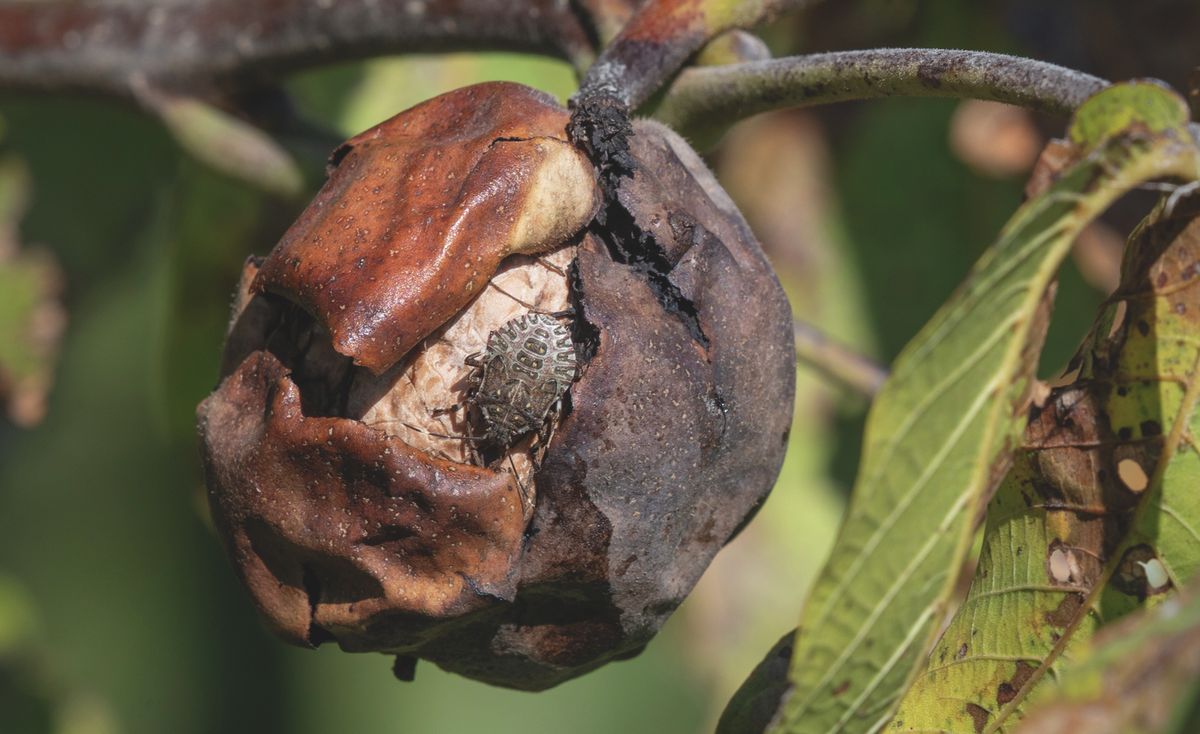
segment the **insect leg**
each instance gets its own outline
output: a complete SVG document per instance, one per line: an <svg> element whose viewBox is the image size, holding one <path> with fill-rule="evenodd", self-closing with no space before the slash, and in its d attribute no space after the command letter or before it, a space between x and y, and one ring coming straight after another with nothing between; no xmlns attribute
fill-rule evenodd
<svg viewBox="0 0 1200 734"><path fill-rule="evenodd" d="M547 417L538 433L537 447L537 451L533 452L532 460L536 471L541 469L541 462L557 429L557 417L561 410L562 404L561 398L555 403L550 416Z"/></svg>
<svg viewBox="0 0 1200 734"><path fill-rule="evenodd" d="M509 453L507 457L514 477L518 485L519 492L523 505L527 505L531 503L531 499L521 479L513 461L511 453Z"/></svg>
<svg viewBox="0 0 1200 734"><path fill-rule="evenodd" d="M373 427L389 424L400 424L411 430L436 438L473 441L478 440L483 440L483 438L469 435L459 435L445 434L434 432L400 419L386 419L365 424L371 427Z"/></svg>
<svg viewBox="0 0 1200 734"><path fill-rule="evenodd" d="M493 281L489 281L488 286L493 288L517 303L523 306L532 312L542 313L536 307L511 293Z"/></svg>
<svg viewBox="0 0 1200 734"><path fill-rule="evenodd" d="M558 319L574 317L575 313L574 309L570 308L559 311L551 312L539 309L534 306L509 292L494 282L489 281L488 285L494 288L517 303L523 306L532 313L543 314Z"/></svg>
<svg viewBox="0 0 1200 734"><path fill-rule="evenodd" d="M477 381L478 374L473 374L471 378L472 388L467 394L467 398L468 402L458 402L449 406L436 408L430 411L431 417L439 417L445 415L456 413L467 407ZM464 357L464 364L471 367L480 368L484 366L482 359L484 352L475 352Z"/></svg>
<svg viewBox="0 0 1200 734"><path fill-rule="evenodd" d="M542 257L536 257L535 259L537 263L563 277L567 277L567 273L565 270Z"/></svg>
<svg viewBox="0 0 1200 734"><path fill-rule="evenodd" d="M483 440L477 437L470 437L468 444L471 461L475 466L484 466L483 457L479 451L477 441Z"/></svg>
<svg viewBox="0 0 1200 734"><path fill-rule="evenodd" d="M455 440L461 440L467 442L472 463L476 465L482 465L479 455L475 446L475 442L483 439L468 434L458 435L439 433L415 425L401 419L387 419L365 424L371 427L375 427L390 424L400 424L413 431L436 438ZM442 458L449 461L459 461L442 450L437 450L437 454Z"/></svg>

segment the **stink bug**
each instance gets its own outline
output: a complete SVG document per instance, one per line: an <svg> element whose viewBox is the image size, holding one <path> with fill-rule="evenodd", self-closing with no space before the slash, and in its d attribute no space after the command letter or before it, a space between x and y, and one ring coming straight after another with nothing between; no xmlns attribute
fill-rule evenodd
<svg viewBox="0 0 1200 734"><path fill-rule="evenodd" d="M489 334L485 351L468 356L464 363L475 368L467 405L476 409L482 421L483 434L480 438L492 447L506 449L523 436L542 427L577 376L577 357L569 329L549 314L533 312L512 319Z"/></svg>

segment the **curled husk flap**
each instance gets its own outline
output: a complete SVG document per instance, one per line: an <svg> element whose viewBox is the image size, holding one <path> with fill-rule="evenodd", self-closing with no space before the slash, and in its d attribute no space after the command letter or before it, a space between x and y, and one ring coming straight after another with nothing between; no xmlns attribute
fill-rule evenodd
<svg viewBox="0 0 1200 734"><path fill-rule="evenodd" d="M512 83L489 83L457 90L425 102L347 141L334 154L328 181L264 262L254 285L256 290L280 294L305 308L331 333L335 350L378 373L384 371L477 295L505 256L515 253L535 253L556 247L581 230L592 217L600 200L589 161L565 140L566 112L546 94ZM453 267L429 267L436 262Z"/></svg>
<svg viewBox="0 0 1200 734"><path fill-rule="evenodd" d="M413 280L461 292L463 258L407 242L401 258L412 280L384 277L344 296L365 312L405 320L410 350L377 360L348 352L335 336L340 324L321 311L320 279L357 277L353 229L303 244L290 233L265 262L248 262L225 350L222 383L198 410L213 515L237 569L269 625L292 642L311 645L333 638L346 650L396 653L401 674L414 657L489 683L534 690L549 687L610 661L637 654L686 596L712 558L761 505L778 473L791 420L794 366L790 310L779 284L739 213L687 144L664 127L638 122L631 144L638 168L611 193L599 218L540 263L519 254L491 267L452 310L436 317L410 287ZM490 329L525 310L512 296L545 311L565 305L582 369L537 449L525 442L479 466L450 448L463 442L409 429L421 416L465 394L463 354L481 347ZM254 287L295 257L304 262L323 246L321 268L295 269L288 287ZM500 111L519 99L545 105L528 90L505 84ZM443 418L445 435L479 431L468 419ZM343 202L327 188L314 207L336 211ZM382 205L350 199L345 216ZM443 139L444 157L466 155ZM393 230L416 226L397 212ZM404 189L396 186L393 205L404 208ZM461 124L438 128L440 136L458 134ZM380 128L403 127L403 114ZM365 159L357 176L374 176Z"/></svg>

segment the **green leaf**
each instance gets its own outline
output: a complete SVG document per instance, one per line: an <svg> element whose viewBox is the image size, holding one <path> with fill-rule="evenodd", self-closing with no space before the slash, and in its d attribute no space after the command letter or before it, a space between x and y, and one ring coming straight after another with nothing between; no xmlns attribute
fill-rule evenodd
<svg viewBox="0 0 1200 734"><path fill-rule="evenodd" d="M1119 196L1142 181L1171 175L1195 177L1198 156L1184 128L1187 116L1179 114L1170 125L1161 112L1165 105L1150 105L1147 119L1119 127L1094 124L1086 130L1118 131L1112 136L1077 140L1082 158L1045 191L1020 208L961 288L902 352L868 419L863 459L848 514L829 561L810 596L797 635L791 673L792 687L774 731L876 731L885 723L933 641L987 492L997 481L1024 426L1026 403L1044 324L1046 297L1056 270L1079 230ZM1106 119L1100 104L1127 114L1125 106L1110 104L1123 88L1113 86L1081 107L1080 117Z"/></svg>
<svg viewBox="0 0 1200 734"><path fill-rule="evenodd" d="M896 715L896 730L997 731L1019 718L1032 691L1066 677L1059 669L1100 627L1142 606L1157 604L1171 588L1191 578L1200 566L1200 461L1194 432L1200 428L1197 412L1200 317L1200 202L1192 201L1170 218L1160 208L1130 241L1121 286L1109 301L1069 370L1072 381L1054 390L1029 427L1024 445L989 508L983 551L968 595Z"/></svg>
<svg viewBox="0 0 1200 734"><path fill-rule="evenodd" d="M1036 706L1018 729L1019 734L1069 734L1083 730L1093 734L1192 734L1200 726L1200 595L1191 592L1186 599L1176 599L1145 611L1105 630L1085 657L1064 671L1064 684L1055 697Z"/></svg>
<svg viewBox="0 0 1200 734"><path fill-rule="evenodd" d="M1087 146L1126 131L1135 132L1139 127L1150 133L1174 133L1191 117L1185 100L1160 83L1153 81L1136 81L1111 87L1097 94L1076 112L1068 129L1068 136L1072 143Z"/></svg>
<svg viewBox="0 0 1200 734"><path fill-rule="evenodd" d="M196 98L171 95L143 84L137 88L139 100L157 114L182 148L195 158L216 170L255 185L266 191L287 197L299 195L304 189L304 176L299 164L292 155L264 131L227 112Z"/></svg>
<svg viewBox="0 0 1200 734"><path fill-rule="evenodd" d="M760 732L765 730L778 709L781 696L786 693L787 669L791 661L794 633L788 633L777 642L736 692L723 711L716 730L716 734L739 734L745 732Z"/></svg>

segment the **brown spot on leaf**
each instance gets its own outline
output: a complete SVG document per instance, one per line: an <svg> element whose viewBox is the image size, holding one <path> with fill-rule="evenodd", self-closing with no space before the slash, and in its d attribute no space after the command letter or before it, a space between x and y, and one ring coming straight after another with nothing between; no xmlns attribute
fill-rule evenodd
<svg viewBox="0 0 1200 734"><path fill-rule="evenodd" d="M1027 199L1034 198L1052 186L1066 169L1075 162L1081 152L1078 147L1063 139L1051 139L1042 150L1027 181L1024 192Z"/></svg>
<svg viewBox="0 0 1200 734"><path fill-rule="evenodd" d="M1018 689L1008 682L1003 682L998 686L996 698L997 703L1001 706L1008 703L1013 700L1016 696Z"/></svg>
<svg viewBox="0 0 1200 734"><path fill-rule="evenodd" d="M1054 627L1065 628L1075 619L1082 607L1085 597L1080 593L1071 593L1064 596L1054 610L1044 614L1044 619Z"/></svg>
<svg viewBox="0 0 1200 734"><path fill-rule="evenodd" d="M1023 688L1037 670L1037 668L1026 661L1019 661L1016 665L1016 669L1012 678L1001 683L997 690L997 703L1002 706L1012 701Z"/></svg>
<svg viewBox="0 0 1200 734"><path fill-rule="evenodd" d="M974 703L968 703L963 707L967 714L971 717L976 734L983 732L987 725L991 714L986 708Z"/></svg>

